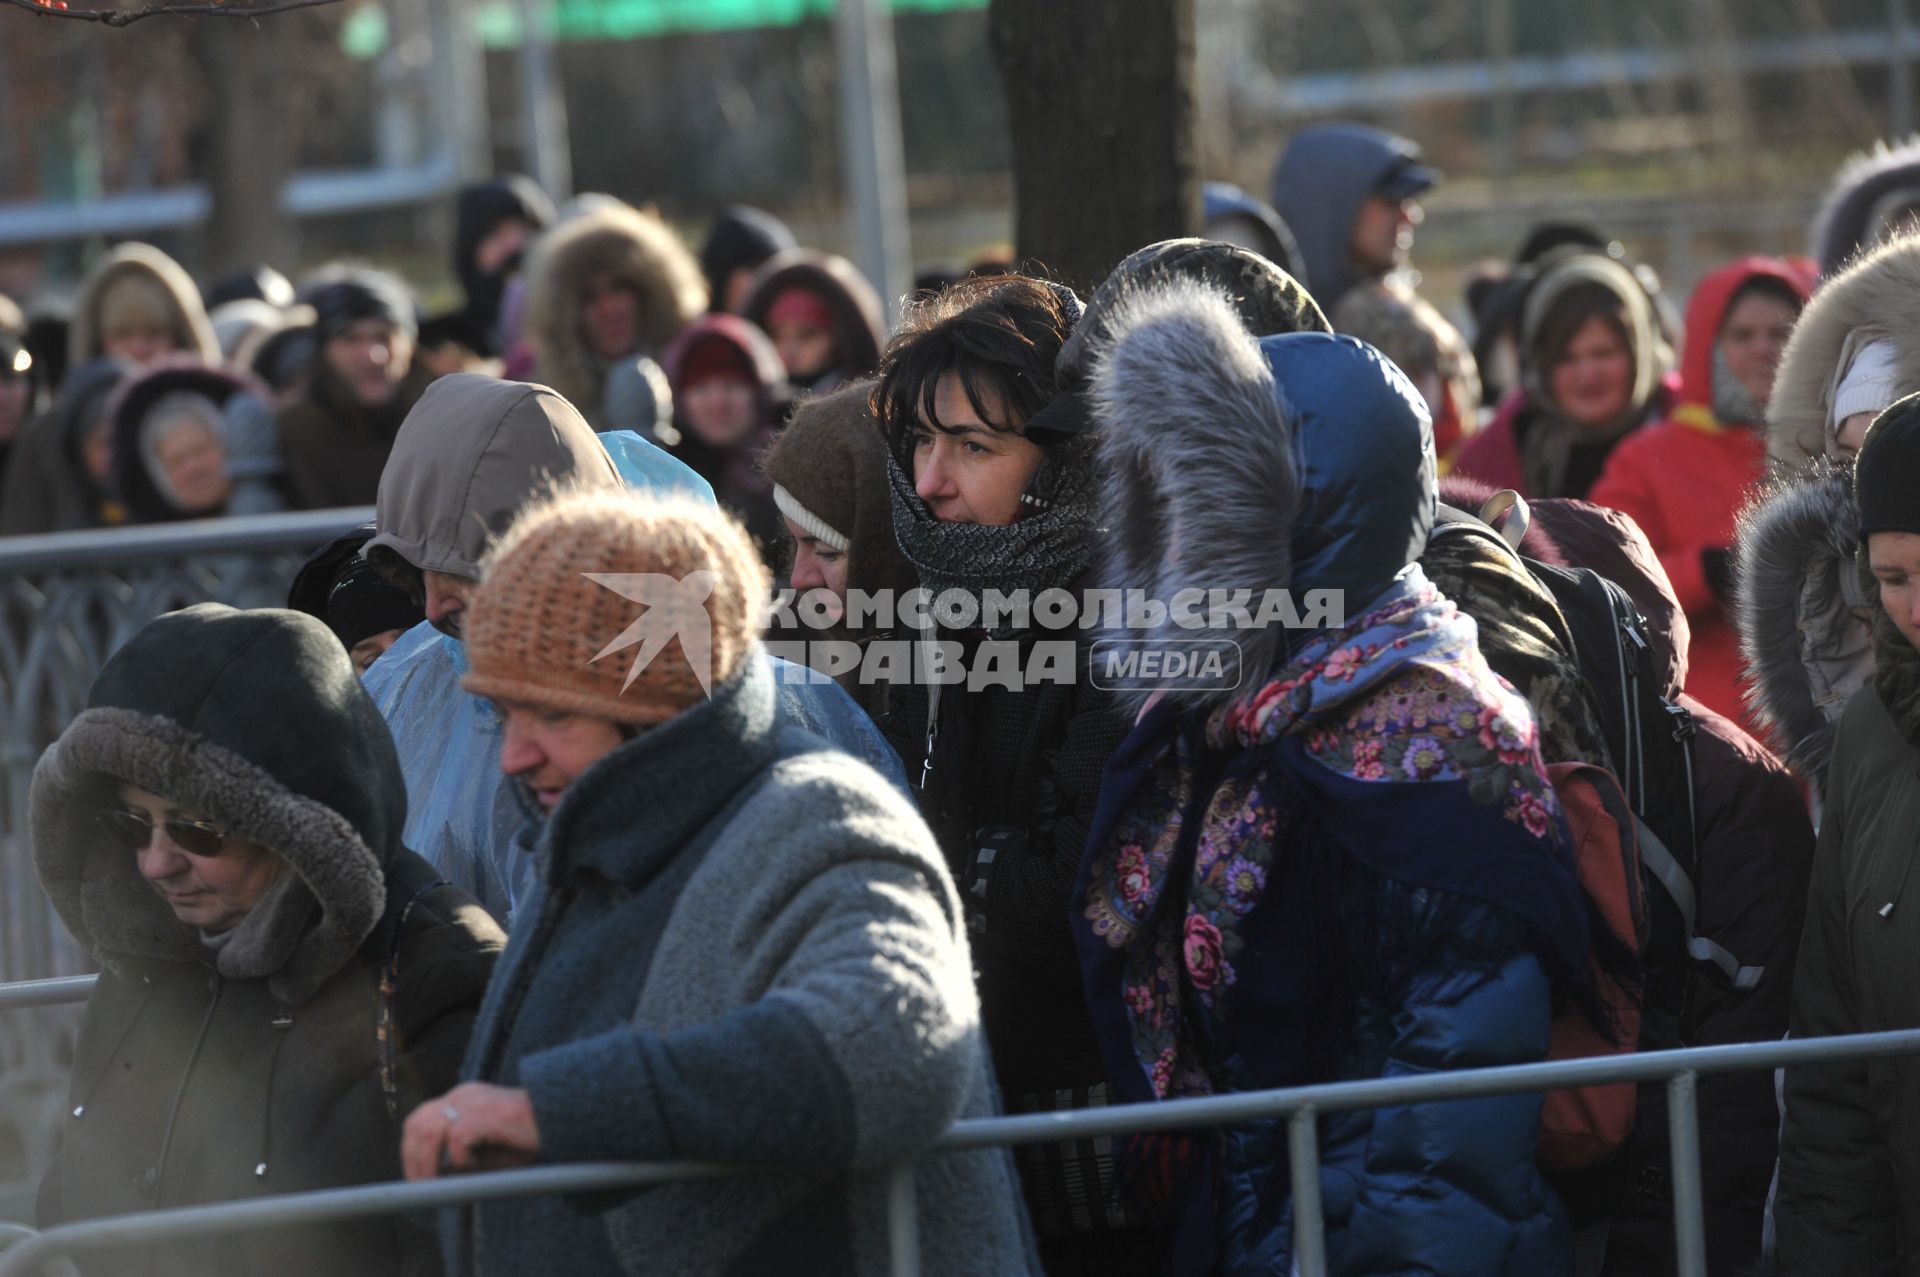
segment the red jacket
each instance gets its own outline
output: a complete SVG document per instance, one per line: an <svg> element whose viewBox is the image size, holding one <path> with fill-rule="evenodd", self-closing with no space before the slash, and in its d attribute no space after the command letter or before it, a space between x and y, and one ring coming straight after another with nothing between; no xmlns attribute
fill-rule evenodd
<svg viewBox="0 0 1920 1277"><path fill-rule="evenodd" d="M1762 423L1721 423L1713 416L1713 356L1721 325L1732 297L1751 280L1764 277L1780 281L1805 302L1812 282L1796 265L1777 259L1751 256L1716 270L1700 282L1688 305L1680 400L1669 419L1626 437L1614 450L1588 499L1631 515L1652 543L1690 622L1692 637L1688 693L1758 736L1759 728L1747 714L1740 690L1744 675L1737 634L1722 604L1710 587L1702 559L1703 551L1731 547L1737 513L1749 488L1763 476L1766 448Z"/></svg>

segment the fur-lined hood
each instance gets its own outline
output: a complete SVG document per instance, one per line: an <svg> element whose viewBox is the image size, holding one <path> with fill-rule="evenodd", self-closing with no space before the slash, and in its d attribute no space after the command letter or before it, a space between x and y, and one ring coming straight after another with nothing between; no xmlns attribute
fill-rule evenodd
<svg viewBox="0 0 1920 1277"><path fill-rule="evenodd" d="M1834 383L1850 337L1859 334L1854 348L1878 337L1892 341L1897 349L1895 398L1920 390L1920 235L1908 234L1895 239L1857 259L1821 287L1802 312L1780 362L1768 408L1768 457L1773 468L1795 468L1811 458L1828 456L1828 421Z"/></svg>
<svg viewBox="0 0 1920 1277"><path fill-rule="evenodd" d="M761 267L740 313L760 328L771 331L766 318L775 301L791 289L804 289L824 300L833 319L835 352L830 377L807 388L820 392L876 372L887 340L883 299L854 264L840 256L795 248L768 259Z"/></svg>
<svg viewBox="0 0 1920 1277"><path fill-rule="evenodd" d="M1823 277L1831 277L1844 268L1856 254L1877 244L1886 228L1885 215L1888 200L1920 201L1920 135L1893 145L1882 139L1869 150L1852 155L1842 167L1810 228L1809 251L1817 262Z"/></svg>
<svg viewBox="0 0 1920 1277"><path fill-rule="evenodd" d="M164 252L143 243L131 242L118 245L88 271L76 294L68 337L68 367L75 367L104 354L100 307L111 286L125 278L142 275L150 277L170 297L174 311L172 333L177 353L196 356L215 367L222 362L222 353L199 290L185 270Z"/></svg>
<svg viewBox="0 0 1920 1277"><path fill-rule="evenodd" d="M641 299L641 352L652 356L665 349L707 306L707 288L695 258L674 229L655 214L614 202L581 212L553 227L538 241L529 260L525 331L535 353L539 379L560 393L592 421L600 414L606 362L586 347L579 310L589 276L604 270L634 289Z"/></svg>
<svg viewBox="0 0 1920 1277"><path fill-rule="evenodd" d="M1111 315L1112 344L1097 353L1092 388L1105 479L1105 525L1111 530L1099 582L1168 604L1183 590L1250 591L1256 609L1267 589L1288 589L1304 621L1313 591L1336 590L1351 617L1377 597L1423 550L1438 507L1431 424L1419 393L1381 353L1354 338L1298 332L1255 340L1226 295L1184 280L1122 299ZM1170 615L1157 629L1114 632L1102 637L1238 648L1243 675L1239 686L1166 693L1194 707L1220 703L1261 684L1295 643L1284 620L1246 629L1228 609L1206 628L1181 628ZM1135 708L1154 688L1134 688Z"/></svg>
<svg viewBox="0 0 1920 1277"><path fill-rule="evenodd" d="M40 882L68 928L103 966L129 979L148 961L190 961L206 952L195 928L179 920L139 875L134 857L102 836L96 821L121 780L164 797L277 854L291 867L218 950L218 970L233 979L267 979L275 997L291 1006L304 1002L345 966L376 928L386 906L385 870L400 851L407 795L393 741L340 644L319 620L281 610L241 611L210 603L163 616L135 635L97 677L85 709L41 758L30 791L32 842Z"/></svg>
<svg viewBox="0 0 1920 1277"><path fill-rule="evenodd" d="M1854 563L1859 545L1859 519L1849 470L1820 459L1764 488L1740 515L1737 528L1736 617L1744 659L1754 679L1747 698L1756 718L1773 730L1796 772L1823 788L1836 725L1848 699L1872 674L1874 658L1866 612L1872 596L1862 591Z"/></svg>

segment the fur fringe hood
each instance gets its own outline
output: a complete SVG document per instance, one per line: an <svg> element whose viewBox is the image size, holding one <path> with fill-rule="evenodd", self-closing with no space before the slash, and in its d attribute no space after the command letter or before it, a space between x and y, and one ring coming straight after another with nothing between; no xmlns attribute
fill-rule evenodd
<svg viewBox="0 0 1920 1277"><path fill-rule="evenodd" d="M144 243L128 242L116 246L90 269L76 294L68 340L69 367L76 367L103 355L100 306L111 286L131 276L147 276L169 296L173 311L172 336L180 353L197 357L216 367L224 361L220 347L197 286L183 268L167 254Z"/></svg>
<svg viewBox="0 0 1920 1277"><path fill-rule="evenodd" d="M1843 165L1810 228L1809 251L1818 264L1823 277L1832 277L1859 253L1874 246L1884 228L1874 223L1882 201L1905 192L1920 194L1920 135L1895 143L1878 140L1871 149L1851 156Z"/></svg>
<svg viewBox="0 0 1920 1277"><path fill-rule="evenodd" d="M1762 490L1738 518L1735 614L1745 661L1754 679L1747 698L1757 719L1772 729L1795 771L1823 789L1836 726L1848 699L1872 674L1874 658L1865 610L1871 597L1861 593L1855 563L1860 538L1850 472L1821 458Z"/></svg>
<svg viewBox="0 0 1920 1277"><path fill-rule="evenodd" d="M146 962L188 962L206 953L195 928L179 920L140 876L133 856L102 835L98 822L122 781L156 794L278 854L289 867L218 952L219 972L232 979L265 979L277 1000L296 1007L313 996L373 934L386 907L386 866L399 851L406 792L391 738L333 634L305 614L201 606L160 618L142 631L102 670L85 709L40 760L33 777L29 810L35 863L43 887L66 925L102 966L132 980Z"/></svg>
<svg viewBox="0 0 1920 1277"><path fill-rule="evenodd" d="M581 328L580 305L586 282L594 273L606 271L635 290L641 299L641 354L658 355L707 307L707 287L695 258L674 229L656 214L614 202L585 211L555 226L538 240L529 262L526 332L536 355L538 376L593 421L600 414L605 364L587 348Z"/></svg>
<svg viewBox="0 0 1920 1277"><path fill-rule="evenodd" d="M1092 391L1107 486L1104 515L1109 545L1099 579L1106 588L1144 591L1148 599L1167 604L1179 591L1194 588L1261 591L1291 582L1293 565L1288 527L1297 504L1298 480L1291 427L1268 362L1227 299L1196 284L1180 282L1118 300L1109 315L1112 342L1097 352ZM1168 693L1200 704L1224 701L1277 665L1286 643L1280 626L1254 633L1226 628L1180 629L1170 617L1151 631L1104 631L1100 639L1205 642L1207 650L1239 645L1243 673L1242 688L1204 694ZM1124 697L1134 713L1143 707L1152 690L1139 687Z"/></svg>
<svg viewBox="0 0 1920 1277"><path fill-rule="evenodd" d="M1920 391L1920 235L1903 235L1856 259L1838 275L1827 280L1803 310L1781 359L1768 408L1768 460L1776 470L1797 468L1811 458L1827 456L1827 428L1832 389L1849 337L1858 332L1868 339L1887 338L1896 344L1899 395Z"/></svg>
<svg viewBox="0 0 1920 1277"><path fill-rule="evenodd" d="M1109 316L1111 342L1096 350L1091 389L1105 481L1104 524L1109 530L1098 582L1109 589L1139 592L1170 609L1158 626L1107 631L1099 637L1161 647L1176 643L1201 652L1239 650L1239 684L1167 688L1164 695L1196 709L1217 706L1260 687L1295 645L1290 630L1312 629L1314 592L1330 590L1352 617L1379 595L1422 552L1437 509L1431 427L1416 389L1377 351L1356 339L1309 332L1254 339L1226 294L1184 279L1118 299ZM1199 625L1178 623L1173 605L1181 591L1206 591ZM1119 683L1136 711L1158 688L1150 681ZM1260 608L1268 590L1293 592L1278 618ZM1210 601L1248 599L1246 616Z"/></svg>

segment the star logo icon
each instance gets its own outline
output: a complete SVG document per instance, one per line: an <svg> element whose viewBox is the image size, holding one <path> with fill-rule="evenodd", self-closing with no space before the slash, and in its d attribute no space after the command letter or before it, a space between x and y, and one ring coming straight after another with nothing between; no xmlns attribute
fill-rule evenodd
<svg viewBox="0 0 1920 1277"><path fill-rule="evenodd" d="M629 647L638 647L623 687L623 694L661 651L677 637L680 641L683 653L704 693L711 696L711 619L705 605L714 588L714 572L702 569L679 578L657 573L583 573L588 580L646 608L639 617L591 659L590 664Z"/></svg>

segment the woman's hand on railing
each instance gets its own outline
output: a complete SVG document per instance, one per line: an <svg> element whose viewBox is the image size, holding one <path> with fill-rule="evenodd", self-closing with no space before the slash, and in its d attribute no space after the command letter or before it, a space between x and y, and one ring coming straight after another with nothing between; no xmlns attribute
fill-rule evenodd
<svg viewBox="0 0 1920 1277"><path fill-rule="evenodd" d="M539 1131L529 1095L526 1090L469 1082L421 1105L407 1118L403 1128L401 1155L403 1174L412 1181L465 1171L507 1169L536 1164L540 1153Z"/></svg>

